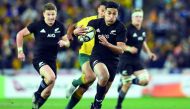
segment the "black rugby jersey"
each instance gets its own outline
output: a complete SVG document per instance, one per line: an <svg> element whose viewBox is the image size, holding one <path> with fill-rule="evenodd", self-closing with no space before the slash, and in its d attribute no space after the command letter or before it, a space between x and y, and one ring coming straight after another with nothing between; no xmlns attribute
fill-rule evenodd
<svg viewBox="0 0 190 109"><path fill-rule="evenodd" d="M114 60L114 61L119 59L118 58L119 55L115 53L108 48L98 42L100 41L98 37L101 37L99 36L104 35L108 41L110 43L114 45L116 45L118 41L119 42L125 42L126 35L126 31L124 25L118 20L113 24L109 26L106 25L105 22L104 18L100 18L102 19L97 19L93 20L88 23L88 26L92 26L96 31L95 38L95 44L92 51L91 57L93 58L105 60L111 60L109 61Z"/></svg>
<svg viewBox="0 0 190 109"><path fill-rule="evenodd" d="M140 58L140 54L143 44L144 40L145 42L146 37L146 33L144 29L142 27L139 31L134 25L130 24L127 28L126 32L127 31L126 35L127 39L126 44L127 45L136 47L138 50L139 51L135 54L131 54L130 52L124 52L121 56L121 58L125 59L127 56L127 59L125 60L131 59L129 60L134 60L132 59L136 60Z"/></svg>
<svg viewBox="0 0 190 109"><path fill-rule="evenodd" d="M58 50L59 47L58 42L65 33L65 29L61 22L55 21L55 22L52 26L48 26L45 22L46 21L42 20L41 21L33 23L32 23L27 27L31 34L32 33L33 33L35 38L34 55L34 59L38 58L42 59L51 60L55 60L57 56Z"/></svg>

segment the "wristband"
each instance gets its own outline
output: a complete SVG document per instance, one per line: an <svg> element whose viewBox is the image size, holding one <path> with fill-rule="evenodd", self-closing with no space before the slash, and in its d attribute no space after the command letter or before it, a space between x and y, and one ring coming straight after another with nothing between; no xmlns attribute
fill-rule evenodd
<svg viewBox="0 0 190 109"><path fill-rule="evenodd" d="M23 53L23 48L22 47L18 47L17 51L18 49L18 53Z"/></svg>
<svg viewBox="0 0 190 109"><path fill-rule="evenodd" d="M130 52L131 51L131 47L128 46L126 49L126 51Z"/></svg>

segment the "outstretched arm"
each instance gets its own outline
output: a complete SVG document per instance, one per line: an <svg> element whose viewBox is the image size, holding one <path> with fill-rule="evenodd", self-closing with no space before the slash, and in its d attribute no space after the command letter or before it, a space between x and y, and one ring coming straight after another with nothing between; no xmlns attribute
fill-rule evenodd
<svg viewBox="0 0 190 109"><path fill-rule="evenodd" d="M149 58L154 61L158 59L157 58L156 54L152 53L145 40L143 43L143 45L144 51L148 54Z"/></svg>
<svg viewBox="0 0 190 109"><path fill-rule="evenodd" d="M16 40L17 47L18 53L18 58L23 61L25 60L25 56L23 50L23 37L29 35L30 34L29 30L25 27L25 28L21 30L17 33Z"/></svg>
<svg viewBox="0 0 190 109"><path fill-rule="evenodd" d="M78 27L74 24L70 24L68 27L67 32L67 36L68 40L72 40L71 41L73 40L73 36L76 35L76 36L80 35L84 35L86 31L85 32L85 28L82 27L82 25Z"/></svg>
<svg viewBox="0 0 190 109"><path fill-rule="evenodd" d="M66 35L62 36L61 41L60 39L58 43L60 47L67 47L67 49L70 45L70 42L68 38L68 37L67 33Z"/></svg>

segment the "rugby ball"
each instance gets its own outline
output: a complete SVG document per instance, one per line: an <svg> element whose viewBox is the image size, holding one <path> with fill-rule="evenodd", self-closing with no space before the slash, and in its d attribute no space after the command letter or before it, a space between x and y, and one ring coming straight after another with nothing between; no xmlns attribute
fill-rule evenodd
<svg viewBox="0 0 190 109"><path fill-rule="evenodd" d="M94 38L95 34L95 31L93 27L89 26L85 27L86 34L84 35L82 35L78 36L78 40L81 42L87 42Z"/></svg>

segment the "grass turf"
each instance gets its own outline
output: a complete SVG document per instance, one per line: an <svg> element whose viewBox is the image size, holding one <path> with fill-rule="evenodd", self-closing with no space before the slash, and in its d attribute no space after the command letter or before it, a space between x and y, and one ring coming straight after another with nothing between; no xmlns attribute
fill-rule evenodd
<svg viewBox="0 0 190 109"><path fill-rule="evenodd" d="M130 99L132 98L125 99L125 101L123 103L123 109L190 109L190 98L154 98L144 97L146 98ZM31 99L0 99L0 109L31 109ZM41 109L63 109L65 108L68 101L67 99L49 99ZM82 99L80 103L73 109L90 109L90 105L93 100L94 99ZM102 109L115 109L116 101L117 103L116 99L108 99L108 98L104 100L103 104Z"/></svg>

